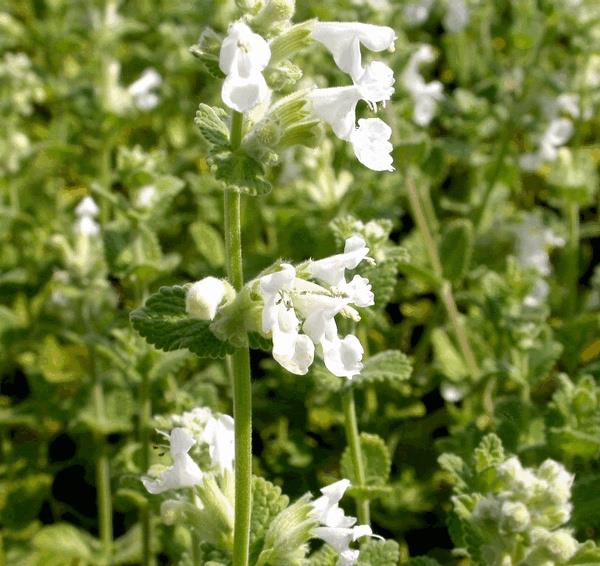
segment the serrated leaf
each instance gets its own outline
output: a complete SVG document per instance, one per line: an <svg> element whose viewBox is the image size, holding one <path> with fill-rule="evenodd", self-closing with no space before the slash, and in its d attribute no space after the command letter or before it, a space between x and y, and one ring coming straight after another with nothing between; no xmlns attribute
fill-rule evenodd
<svg viewBox="0 0 600 566"><path fill-rule="evenodd" d="M248 337L249 347L253 349L258 349L269 353L272 349L272 343L271 339L264 337L260 333L256 332L249 332Z"/></svg>
<svg viewBox="0 0 600 566"><path fill-rule="evenodd" d="M186 289L180 285L170 287L161 287L158 292L150 296L143 307L135 310L130 315L130 319L134 327L149 343L162 350L169 351L186 348L200 357L217 358L222 358L233 352L233 347L217 338L209 328L209 321L198 320L190 318L185 311Z"/></svg>
<svg viewBox="0 0 600 566"><path fill-rule="evenodd" d="M362 458L365 475L365 486L361 485L354 472L354 468L349 447L344 450L340 463L341 473L343 477L350 479L355 489L358 490L364 487L381 487L386 485L389 479L391 470L391 458L387 446L382 438L377 435L364 432L360 434L360 442ZM361 495L368 495L368 490L365 490ZM352 488L348 494L353 495ZM354 495L360 495L355 490Z"/></svg>
<svg viewBox="0 0 600 566"><path fill-rule="evenodd" d="M211 148L217 151L228 148L230 141L228 128L222 120L217 110L201 102L196 113L194 121L204 139L210 144Z"/></svg>
<svg viewBox="0 0 600 566"><path fill-rule="evenodd" d="M308 564L310 566L335 566L338 559L338 554L332 547L328 545L324 545L310 556Z"/></svg>
<svg viewBox="0 0 600 566"><path fill-rule="evenodd" d="M400 552L398 543L392 540L380 541L382 540L370 540L361 546L360 555L356 566L396 566L400 558Z"/></svg>
<svg viewBox="0 0 600 566"><path fill-rule="evenodd" d="M238 191L253 196L267 194L271 189L271 185L264 177L265 173L263 165L245 153L239 151L235 153L227 152L217 156L212 160L216 168L215 174L216 178L224 182L229 189Z"/></svg>
<svg viewBox="0 0 600 566"><path fill-rule="evenodd" d="M356 386L361 386L370 383L385 381L404 381L410 378L412 371L412 365L408 357L402 352L398 350L389 350L373 355L367 359L360 374L352 379L351 385Z"/></svg>
<svg viewBox="0 0 600 566"><path fill-rule="evenodd" d="M197 249L213 268L219 268L223 266L225 261L225 252L223 238L220 232L210 225L201 221L197 221L189 225L189 230Z"/></svg>
<svg viewBox="0 0 600 566"><path fill-rule="evenodd" d="M447 472L450 475L455 488L459 490L467 486L464 477L467 473L467 468L464 461L457 455L449 453L444 453L438 457L438 462L441 468Z"/></svg>
<svg viewBox="0 0 600 566"><path fill-rule="evenodd" d="M505 454L502 442L498 436L492 433L487 435L483 438L474 452L475 469L477 473L481 473L488 468L500 465L505 459Z"/></svg>
<svg viewBox="0 0 600 566"><path fill-rule="evenodd" d="M262 549L265 536L270 525L277 515L287 507L289 501L288 497L282 494L280 488L274 485L263 478L254 476L252 483L252 499L253 503L252 510L250 530L250 562L254 564Z"/></svg>
<svg viewBox="0 0 600 566"><path fill-rule="evenodd" d="M443 230L439 247L439 252L445 278L451 282L459 281L467 272L471 258L473 249L473 227L470 221L464 219L449 222Z"/></svg>

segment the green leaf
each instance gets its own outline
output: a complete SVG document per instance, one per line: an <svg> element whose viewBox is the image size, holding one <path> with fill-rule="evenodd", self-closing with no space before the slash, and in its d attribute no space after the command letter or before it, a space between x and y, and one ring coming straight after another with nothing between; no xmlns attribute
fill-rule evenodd
<svg viewBox="0 0 600 566"><path fill-rule="evenodd" d="M452 381L461 381L468 375L468 371L462 357L446 332L440 328L435 328L432 332L431 339L433 347L435 363L441 373Z"/></svg>
<svg viewBox="0 0 600 566"><path fill-rule="evenodd" d="M229 136L229 131L226 125L222 120L220 116L224 115L224 111L219 108L213 108L201 102L196 113L194 122L199 129L202 136L210 145L213 150L220 150L228 148L230 143Z"/></svg>
<svg viewBox="0 0 600 566"><path fill-rule="evenodd" d="M360 441L362 457L365 474L365 479L366 485L362 486L355 474L349 447L346 447L342 455L340 466L342 476L349 479L353 485L350 489L349 494L354 496L359 494L352 488L359 489L363 487L378 487L385 486L389 480L391 469L391 458L387 447L383 439L377 435L362 432L360 435ZM363 493L363 495L368 495L368 491Z"/></svg>
<svg viewBox="0 0 600 566"><path fill-rule="evenodd" d="M265 536L270 525L278 514L286 508L289 501L288 496L282 495L280 487L274 485L263 478L254 476L252 483L252 499L253 503L252 510L250 530L250 562L254 564L262 549Z"/></svg>
<svg viewBox="0 0 600 566"><path fill-rule="evenodd" d="M467 473L467 468L464 461L457 455L449 453L444 453L438 457L438 462L441 468L449 474L454 485L459 490L466 487L465 477Z"/></svg>
<svg viewBox="0 0 600 566"><path fill-rule="evenodd" d="M361 548L357 566L397 566L400 558L400 552L398 543L392 540L380 541L382 540L370 540L360 547Z"/></svg>
<svg viewBox="0 0 600 566"><path fill-rule="evenodd" d="M96 562L94 555L94 546L97 546L97 542L92 536L70 524L64 523L57 523L45 527L36 533L32 541L33 546L44 555L44 564L56 566L82 561L86 563Z"/></svg>
<svg viewBox="0 0 600 566"><path fill-rule="evenodd" d="M492 433L487 435L483 438L474 452L475 469L478 474L489 468L497 466L504 462L506 459L502 442L498 436Z"/></svg>
<svg viewBox="0 0 600 566"><path fill-rule="evenodd" d="M227 343L219 340L209 329L209 321L198 320L190 318L185 311L186 288L182 286L161 287L158 292L150 296L143 307L135 310L130 315L130 319L135 329L151 344L164 351L169 351L186 348L200 357L217 358L222 358L233 352L233 347Z"/></svg>
<svg viewBox="0 0 600 566"><path fill-rule="evenodd" d="M189 230L197 249L207 261L212 268L219 268L223 266L225 262L225 252L223 238L220 232L210 225L201 221L197 221L189 225Z"/></svg>
<svg viewBox="0 0 600 566"><path fill-rule="evenodd" d="M467 272L471 258L473 249L473 228L471 222L465 219L461 219L448 223L443 230L439 247L440 258L442 262L444 277L448 280L453 282L461 280Z"/></svg>
<svg viewBox="0 0 600 566"><path fill-rule="evenodd" d="M412 371L412 365L408 357L402 352L398 350L388 350L374 355L368 358L365 362L364 367L359 375L353 378L350 383L354 386L360 386L371 383L385 381L404 381L410 378Z"/></svg>
<svg viewBox="0 0 600 566"><path fill-rule="evenodd" d="M338 559L338 554L330 545L324 545L310 556L308 564L310 566L335 566Z"/></svg>
<svg viewBox="0 0 600 566"><path fill-rule="evenodd" d="M238 191L253 196L267 194L271 189L271 185L264 177L265 173L263 165L245 153L239 151L235 153L228 152L217 156L212 160L216 168L215 174L216 178L224 182L229 189Z"/></svg>

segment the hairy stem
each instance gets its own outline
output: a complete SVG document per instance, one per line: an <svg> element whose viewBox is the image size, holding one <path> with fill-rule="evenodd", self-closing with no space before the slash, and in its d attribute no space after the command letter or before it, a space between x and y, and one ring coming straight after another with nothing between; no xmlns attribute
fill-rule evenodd
<svg viewBox="0 0 600 566"><path fill-rule="evenodd" d="M443 268L439 255L438 248L428 224L416 189L411 178L407 175L406 184L412 216L423 239L430 263L435 274L440 279L441 284L437 290L438 295L446 310L450 322L452 326L463 358L471 375L475 380L479 375L479 370L455 301L450 282L443 279Z"/></svg>
<svg viewBox="0 0 600 566"><path fill-rule="evenodd" d="M252 408L249 348L245 346L236 349L229 359L233 385L233 393L235 432L235 508L233 562L233 566L248 566L249 538L251 510L252 451L251 442ZM243 269L241 231L241 200L239 192L226 191L224 200L227 271L230 282L238 292L243 286ZM243 114L234 111L231 128L231 148L235 152L241 144L243 124Z"/></svg>
<svg viewBox="0 0 600 566"><path fill-rule="evenodd" d="M146 473L150 465L150 433L149 425L152 411L149 387L150 387L148 373L144 368L141 377L139 408L139 431L141 447L141 460L143 473ZM140 509L140 519L142 531L142 566L150 566L153 561L151 549L151 512L149 504Z"/></svg>
<svg viewBox="0 0 600 566"><path fill-rule="evenodd" d="M346 439L350 452L354 475L360 485L366 485L366 478L358 428L353 387L346 387L342 394L342 401L344 417ZM370 505L367 499L357 500L357 516L360 524L370 524Z"/></svg>

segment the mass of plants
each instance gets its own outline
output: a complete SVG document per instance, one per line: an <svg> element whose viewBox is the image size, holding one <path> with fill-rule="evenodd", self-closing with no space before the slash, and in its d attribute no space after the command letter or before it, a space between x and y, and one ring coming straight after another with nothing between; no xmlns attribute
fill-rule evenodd
<svg viewBox="0 0 600 566"><path fill-rule="evenodd" d="M600 4L595 0L351 0L297 3L291 0L0 0L0 566L600 566Z"/></svg>

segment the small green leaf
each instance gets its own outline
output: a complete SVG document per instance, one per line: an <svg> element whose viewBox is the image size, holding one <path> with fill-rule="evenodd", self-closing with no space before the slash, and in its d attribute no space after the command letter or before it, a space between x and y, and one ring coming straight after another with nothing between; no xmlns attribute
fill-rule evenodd
<svg viewBox="0 0 600 566"><path fill-rule="evenodd" d="M361 548L357 566L397 566L400 558L400 552L398 543L392 540L380 541L382 540L370 540L360 547Z"/></svg>
<svg viewBox="0 0 600 566"><path fill-rule="evenodd" d="M385 381L404 381L410 378L412 371L412 365L408 357L402 352L398 350L388 350L374 355L367 359L364 366L360 374L352 379L351 384L355 386L361 386L370 383Z"/></svg>
<svg viewBox="0 0 600 566"><path fill-rule="evenodd" d="M263 165L248 155L242 152L231 153L227 152L214 157L213 163L216 167L215 177L224 182L229 189L238 191L253 196L267 194L271 189L271 184L263 178L265 173Z"/></svg>
<svg viewBox="0 0 600 566"><path fill-rule="evenodd" d="M223 109L211 107L201 102L196 113L195 120L195 124L199 129L202 136L211 146L211 148L218 151L229 147L229 131L227 127L220 117L224 112Z"/></svg>
<svg viewBox="0 0 600 566"><path fill-rule="evenodd" d="M81 561L85 563L95 562L94 543L95 541L92 536L70 524L64 523L56 523L42 528L32 539L33 546L44 556L45 564L56 565L74 563Z"/></svg>
<svg viewBox="0 0 600 566"><path fill-rule="evenodd" d="M170 287L161 287L158 292L150 296L143 307L135 310L130 315L130 319L134 327L149 343L162 350L169 351L186 348L200 357L221 358L233 351L233 347L217 338L209 328L209 321L198 320L190 318L185 311L186 289L180 285Z"/></svg>
<svg viewBox="0 0 600 566"><path fill-rule="evenodd" d="M360 433L360 441L362 457L365 474L366 485L362 487L355 474L349 447L345 449L341 459L341 473L343 477L348 478L357 489L364 487L376 487L385 486L389 479L391 468L391 458L387 447L383 439L377 435L366 433ZM351 487L350 495L353 495Z"/></svg>
<svg viewBox="0 0 600 566"><path fill-rule="evenodd" d="M473 249L473 228L471 222L465 219L461 219L448 223L443 231L439 248L440 258L442 262L444 277L453 282L461 280L467 272L471 258Z"/></svg>
<svg viewBox="0 0 600 566"><path fill-rule="evenodd" d="M492 433L487 435L483 438L474 452L475 469L478 474L489 468L500 465L506 459L502 442L498 436Z"/></svg>
<svg viewBox="0 0 600 566"><path fill-rule="evenodd" d="M189 230L197 249L204 257L212 268L219 268L223 266L225 261L225 252L223 238L220 232L210 225L201 221L196 221L189 226Z"/></svg>
<svg viewBox="0 0 600 566"><path fill-rule="evenodd" d="M431 339L433 347L435 363L441 373L452 381L461 381L468 375L468 371L462 357L446 332L440 328L435 328L432 332Z"/></svg>

